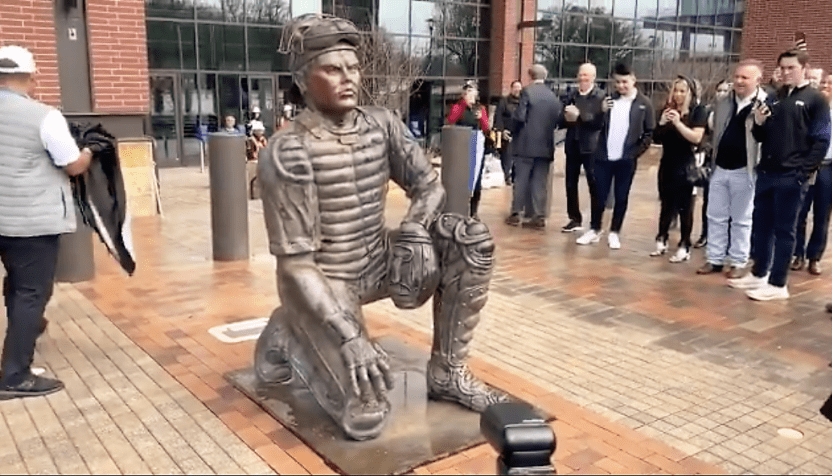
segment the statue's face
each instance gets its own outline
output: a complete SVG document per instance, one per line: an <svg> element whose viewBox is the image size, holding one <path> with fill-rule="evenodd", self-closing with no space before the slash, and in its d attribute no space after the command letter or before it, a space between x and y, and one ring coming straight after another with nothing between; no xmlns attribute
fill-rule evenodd
<svg viewBox="0 0 832 476"><path fill-rule="evenodd" d="M324 113L343 114L357 107L360 81L360 65L355 51L345 49L325 53L315 59L307 76L307 85L306 98L316 109Z"/></svg>

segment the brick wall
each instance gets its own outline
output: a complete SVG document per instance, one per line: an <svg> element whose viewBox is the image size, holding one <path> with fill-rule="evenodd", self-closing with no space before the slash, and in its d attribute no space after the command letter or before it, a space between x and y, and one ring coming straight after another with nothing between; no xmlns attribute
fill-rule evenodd
<svg viewBox="0 0 832 476"><path fill-rule="evenodd" d="M825 68L827 72L832 70L832 29L829 22L832 17L832 0L792 0L788 1L762 0L748 0L743 35L743 58L753 58L762 61L765 66L765 81L769 79L776 64L776 58L780 53L794 44L794 35L798 30L805 33L812 64Z"/></svg>
<svg viewBox="0 0 832 476"><path fill-rule="evenodd" d="M149 88L145 18L145 5L143 0L87 0L87 18L90 53L93 105L94 112L105 113L145 113L149 111Z"/></svg>
<svg viewBox="0 0 832 476"><path fill-rule="evenodd" d="M55 30L52 0L18 0L14 1L0 1L0 45L16 45L25 47L33 53L39 71L35 96L38 100L57 107L61 103L55 35Z"/></svg>
<svg viewBox="0 0 832 476"><path fill-rule="evenodd" d="M509 91L511 82L518 79L518 74L522 72L520 79L527 85L530 81L527 72L533 62L534 40L534 28L518 29L518 22L530 20L535 20L536 0L493 0L492 5L492 23L489 79L490 89L489 93L492 97L506 95Z"/></svg>

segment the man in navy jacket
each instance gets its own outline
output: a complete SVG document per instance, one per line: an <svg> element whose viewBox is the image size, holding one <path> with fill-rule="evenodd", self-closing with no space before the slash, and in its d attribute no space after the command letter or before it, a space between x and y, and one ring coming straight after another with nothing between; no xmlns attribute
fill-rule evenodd
<svg viewBox="0 0 832 476"><path fill-rule="evenodd" d="M747 290L746 294L753 300L787 299L789 295L786 285L790 262L794 248L798 214L810 184L825 155L830 143L830 123L829 106L826 99L805 80L808 53L797 49L784 52L777 59L783 78L783 85L774 97L755 106L753 135L762 145L761 158L758 166L753 219L754 268L750 274L742 278L729 280L729 286Z"/></svg>
<svg viewBox="0 0 832 476"><path fill-rule="evenodd" d="M554 131L561 124L563 116L561 103L550 88L543 83L548 73L544 66L536 64L528 70L533 82L521 92L519 104L515 112L513 147L515 174L515 183L511 214L506 220L507 224L514 226L520 225L522 211L531 220L523 225L538 229L545 229L545 207L547 203L547 182L551 164L554 160Z"/></svg>

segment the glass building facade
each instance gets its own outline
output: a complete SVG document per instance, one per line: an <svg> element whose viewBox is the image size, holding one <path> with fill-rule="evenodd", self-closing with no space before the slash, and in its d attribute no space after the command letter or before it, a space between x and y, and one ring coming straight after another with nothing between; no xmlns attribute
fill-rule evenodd
<svg viewBox="0 0 832 476"><path fill-rule="evenodd" d="M588 60L597 66L599 81L604 81L617 63L622 62L632 67L638 79L640 89L649 96L660 97L665 93L669 80L679 74L686 74L700 81L707 97L715 83L722 79L727 79L732 65L740 59L745 0L537 0L537 26L535 38L535 61L546 65L553 83L562 89L572 86L579 65Z"/></svg>
<svg viewBox="0 0 832 476"><path fill-rule="evenodd" d="M234 115L242 125L248 120L254 107L258 107L268 131L272 130L283 105L298 101L290 92L292 85L287 56L279 52L282 28L289 19L305 13L327 13L349 18L374 38L375 46L364 54L372 65L363 72L369 81L365 85L365 102L381 103L398 111L418 138L424 140L440 131L448 104L457 100L463 80L477 79L483 91L487 90L491 9L488 0L443 1L407 0L146 0L146 18L151 97L151 119L160 165L181 165L197 163L199 159L199 140L205 133L217 130L223 116ZM406 67L392 63L384 57L405 58Z"/></svg>

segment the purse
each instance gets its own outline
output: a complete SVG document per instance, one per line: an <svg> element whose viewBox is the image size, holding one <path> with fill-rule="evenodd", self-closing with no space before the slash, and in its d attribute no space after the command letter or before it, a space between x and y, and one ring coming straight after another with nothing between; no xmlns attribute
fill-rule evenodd
<svg viewBox="0 0 832 476"><path fill-rule="evenodd" d="M712 172L711 166L704 158L704 153L699 153L695 155L702 155L702 157L697 157L686 166L686 178L689 183L694 186L699 187L707 186Z"/></svg>

